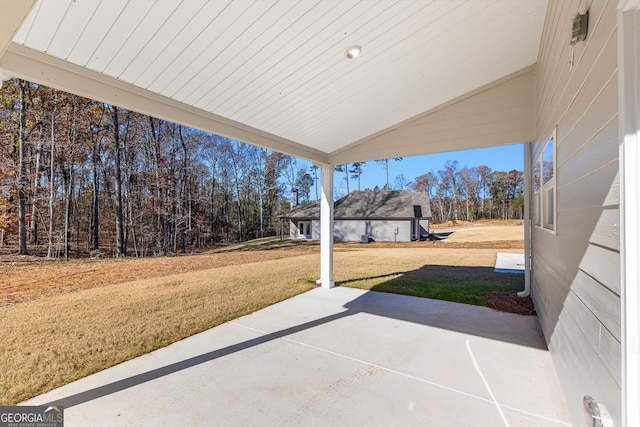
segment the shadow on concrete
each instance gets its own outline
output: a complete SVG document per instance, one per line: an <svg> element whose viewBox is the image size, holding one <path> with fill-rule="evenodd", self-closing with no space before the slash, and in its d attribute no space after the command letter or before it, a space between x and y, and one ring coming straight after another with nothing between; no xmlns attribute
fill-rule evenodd
<svg viewBox="0 0 640 427"><path fill-rule="evenodd" d="M522 321L527 317L495 312L485 307L470 306L463 304L377 292L366 292L343 306L344 311L274 332L236 344L215 350L101 386L46 403L49 406L61 406L68 408L137 386L141 384L185 370L195 366L282 338L360 313L366 313L449 330L540 349L547 349L539 334L521 333L518 325L532 325L531 321Z"/></svg>
<svg viewBox="0 0 640 427"><path fill-rule="evenodd" d="M68 408L78 405L148 382L219 358L293 334L302 331L351 315L349 311L339 313L279 331L206 353L136 375L57 400L44 404L48 406L61 406Z"/></svg>

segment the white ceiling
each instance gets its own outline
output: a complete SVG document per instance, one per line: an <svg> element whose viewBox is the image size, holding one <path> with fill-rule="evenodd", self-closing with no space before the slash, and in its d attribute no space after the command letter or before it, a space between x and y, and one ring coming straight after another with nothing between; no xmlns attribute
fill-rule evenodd
<svg viewBox="0 0 640 427"><path fill-rule="evenodd" d="M285 143L310 149L308 157L317 157L335 152L535 63L548 0L444 0L426 1L284 0L230 1L182 0L38 0L13 37L0 64L14 75L39 76L8 56L38 56L41 63L73 64L89 71L87 75L98 80L111 79L120 87L134 86L138 94L171 99L172 105L260 134ZM355 44L362 45L362 56L352 60L345 58L346 48ZM41 83L56 84L43 75ZM92 95L90 88L81 94ZM270 148L283 149L277 143Z"/></svg>

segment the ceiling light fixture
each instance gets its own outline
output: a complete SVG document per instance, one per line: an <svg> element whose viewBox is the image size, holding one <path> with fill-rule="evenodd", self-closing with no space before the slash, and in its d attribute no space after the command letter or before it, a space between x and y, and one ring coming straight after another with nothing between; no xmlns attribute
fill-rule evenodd
<svg viewBox="0 0 640 427"><path fill-rule="evenodd" d="M349 59L353 59L359 56L361 52L361 47L357 45L356 45L349 47L345 53L346 57Z"/></svg>

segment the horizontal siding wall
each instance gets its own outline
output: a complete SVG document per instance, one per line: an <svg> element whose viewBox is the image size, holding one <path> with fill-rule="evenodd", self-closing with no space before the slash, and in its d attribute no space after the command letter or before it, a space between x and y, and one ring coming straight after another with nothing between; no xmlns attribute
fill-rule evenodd
<svg viewBox="0 0 640 427"><path fill-rule="evenodd" d="M376 241L410 241L411 237L410 220L403 221L367 220L334 220L334 240L339 241L360 241L362 236L366 235ZM397 235L395 231L396 226L398 230Z"/></svg>
<svg viewBox="0 0 640 427"><path fill-rule="evenodd" d="M588 394L609 408L616 425L620 425L621 344L620 319L620 233L618 143L618 100L616 14L616 0L550 0L536 71L536 103L535 112L536 142L533 147L533 159L537 159L555 128L556 132L556 234L533 226L532 239L532 270L533 296L543 331L553 357L574 424L584 425L582 398ZM572 17L587 10L590 14L587 40L572 46L568 44Z"/></svg>
<svg viewBox="0 0 640 427"><path fill-rule="evenodd" d="M406 242L411 241L411 220L339 220L334 220L334 241L360 241L364 234L376 241L399 242ZM312 223L312 239L320 240L320 221L315 219ZM421 234L427 234L429 227L429 220L420 220ZM292 225L292 231L297 237L298 228Z"/></svg>

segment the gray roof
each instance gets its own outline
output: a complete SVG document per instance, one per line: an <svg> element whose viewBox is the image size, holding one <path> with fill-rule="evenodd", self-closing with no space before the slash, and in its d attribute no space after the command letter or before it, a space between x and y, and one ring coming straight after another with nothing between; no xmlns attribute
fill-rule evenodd
<svg viewBox="0 0 640 427"><path fill-rule="evenodd" d="M334 205L334 219L381 218L407 219L417 217L413 206L420 206L421 214L420 218L430 219L432 215L427 194L405 190L381 190L377 191L355 191L336 201ZM302 203L292 208L290 213L282 216L283 218L302 219L316 219L320 217L320 205L318 201Z"/></svg>

